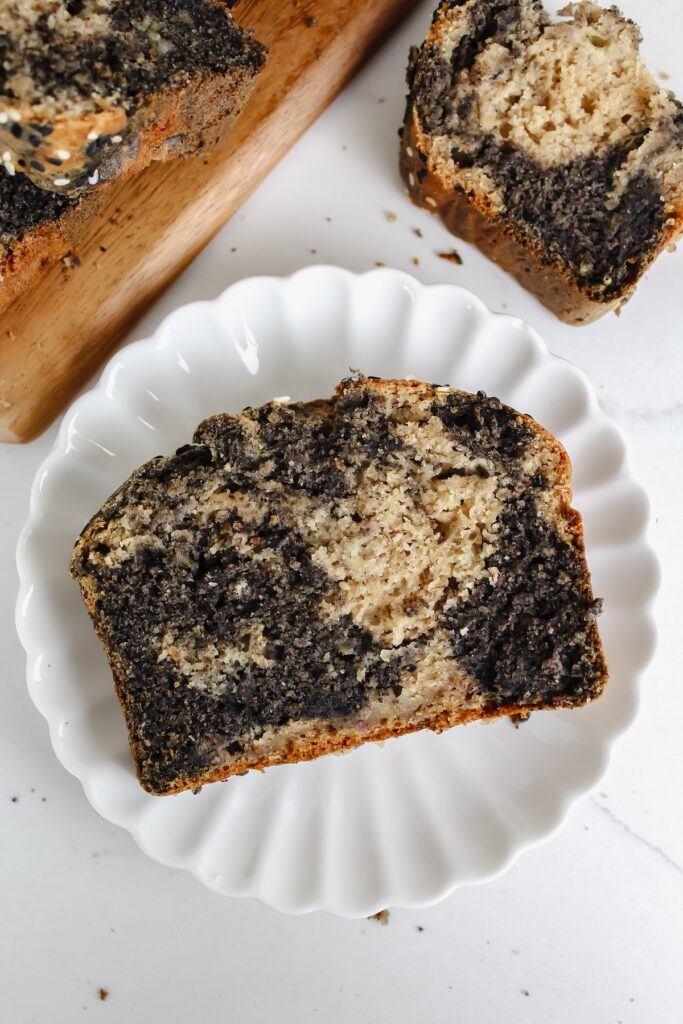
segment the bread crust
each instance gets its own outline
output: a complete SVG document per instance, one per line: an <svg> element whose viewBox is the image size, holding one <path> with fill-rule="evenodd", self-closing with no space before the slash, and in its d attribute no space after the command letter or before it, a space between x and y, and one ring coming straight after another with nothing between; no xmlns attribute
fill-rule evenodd
<svg viewBox="0 0 683 1024"><path fill-rule="evenodd" d="M455 235L476 246L485 255L515 277L523 287L533 294L563 322L576 326L589 324L611 311L618 312L635 291L643 275L661 253L683 234L683 208L679 209L670 217L658 246L651 251L643 262L638 278L629 284L617 297L604 301L596 300L580 288L565 266L558 262L548 262L540 245L531 240L517 238L513 224L500 218L485 196L475 192L467 193L441 173L432 155L431 138L422 130L416 110L413 106L408 111L402 131L400 154L400 169L410 197L415 204L441 216L448 229Z"/></svg>
<svg viewBox="0 0 683 1024"><path fill-rule="evenodd" d="M255 84L255 76L247 69L237 69L228 76L207 77L197 86L166 95L161 103L141 110L139 144L118 146L115 156L106 166L106 173L99 185L75 195L59 219L43 221L16 239L0 244L0 312L4 311L22 294L35 284L49 268L76 246L84 225L105 204L109 181L130 177L146 167L151 161L191 155L195 150L215 144L239 116ZM197 118L198 109L204 112L202 118Z"/></svg>
<svg viewBox="0 0 683 1024"><path fill-rule="evenodd" d="M446 696L441 706L424 710L419 718L380 724L369 731L361 731L349 725L335 727L333 732L326 731L325 721L314 720L295 723L299 736L289 740L286 747L266 755L256 753L192 776L183 777L161 789L150 784L144 769L146 753L136 734L136 727L125 684L125 668L117 649L111 645L107 629L98 609L98 596L94 579L78 570L98 531L104 528L118 508L117 502L126 482L107 501L84 528L75 546L72 561L72 573L78 580L84 601L113 673L116 691L126 722L136 774L140 783L147 792L157 796L170 795L255 770L262 771L272 766L310 760L331 753L343 753L367 742L379 742L423 729L440 732L459 724L564 707L573 708L594 698L595 694L582 701L558 698L539 703L487 706L464 710L453 700L450 708ZM560 494L559 516L564 527L562 534L567 542L583 551L583 524L580 514L571 507L571 463L567 452L556 438L529 416L519 413L519 419L532 430L537 442L552 453L555 460L553 486ZM388 380L362 377L365 386L377 392L379 397L389 395L418 399L435 387L419 380ZM607 680L607 668L596 623L592 621L589 626L590 642L596 652L601 674L597 690L599 695ZM458 669L445 683L445 689L457 690L456 682L471 679L464 670ZM319 410L323 406L332 406L328 399L304 403ZM132 478L143 471L142 467L132 474ZM586 568L589 589L590 579Z"/></svg>

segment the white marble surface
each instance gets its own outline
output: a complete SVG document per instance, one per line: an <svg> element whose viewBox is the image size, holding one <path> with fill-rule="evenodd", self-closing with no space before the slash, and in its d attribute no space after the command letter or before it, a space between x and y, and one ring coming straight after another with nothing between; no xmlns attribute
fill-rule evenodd
<svg viewBox="0 0 683 1024"><path fill-rule="evenodd" d="M396 174L396 129L401 117L403 68L409 42L419 39L431 9L422 5L135 330L136 338L148 334L171 308L193 299L214 296L235 279L255 273L286 273L316 260L364 270L378 261L411 271L424 281L454 280L477 292L491 307L519 314L539 328L552 350L586 369L602 401L630 437L633 468L650 492L655 513L653 537L665 570L658 608L660 648L644 679L642 709L630 733L619 742L600 789L577 808L557 837L524 855L508 873L489 885L461 890L436 908L417 912L392 911L388 925L337 920L324 914L289 919L249 901L226 900L204 890L188 876L147 861L129 836L100 819L52 753L46 728L25 692L23 655L13 629L14 549L34 471L53 441L54 429L25 448L0 446L0 904L0 1022L70 1024L81 1019L260 1022L275 1017L287 1024L385 1017L408 1022L419 1016L439 1024L486 1024L490 1022L676 1024L683 1019L683 719L681 613L683 466L683 256L662 257L624 313L580 330L562 326L507 277L466 245L456 242L465 264L457 268L434 255L455 243L435 219L409 206ZM622 7L643 26L650 66L671 76L670 85L683 94L680 54L683 14L679 0L622 0Z"/></svg>

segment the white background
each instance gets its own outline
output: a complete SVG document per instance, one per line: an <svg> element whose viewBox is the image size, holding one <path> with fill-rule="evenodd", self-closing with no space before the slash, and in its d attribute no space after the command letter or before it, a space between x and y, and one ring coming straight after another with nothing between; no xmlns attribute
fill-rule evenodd
<svg viewBox="0 0 683 1024"><path fill-rule="evenodd" d="M66 1024L91 1019L119 1021L285 1022L424 1019L433 1024L580 1024L680 1024L683 1019L683 603L681 596L683 483L683 258L663 255L623 314L580 329L562 326L517 284L406 199L397 173L397 128L402 116L404 68L409 44L422 38L432 7L422 3L363 72L288 156L243 209L138 325L132 337L149 335L168 311L190 300L213 297L235 280L256 273L287 273L311 262L333 262L361 272L379 261L412 272L424 282L453 281L475 290L491 307L523 316L538 328L552 350L587 370L605 407L630 437L633 469L650 492L655 515L653 536L665 573L658 607L660 648L644 679L642 708L635 725L615 749L611 767L596 792L575 810L557 837L523 856L505 876L487 885L458 891L438 907L417 912L392 911L386 928L374 921L342 921L323 914L290 919L250 901L227 900L204 890L192 878L147 860L129 836L100 819L52 753L45 725L25 694L23 655L13 629L15 541L27 510L30 481L54 439L54 428L31 445L0 450L0 1024ZM678 0L622 0L622 8L642 25L650 68L671 75L668 84L683 95L683 8ZM465 263L458 268L435 255L456 246Z"/></svg>

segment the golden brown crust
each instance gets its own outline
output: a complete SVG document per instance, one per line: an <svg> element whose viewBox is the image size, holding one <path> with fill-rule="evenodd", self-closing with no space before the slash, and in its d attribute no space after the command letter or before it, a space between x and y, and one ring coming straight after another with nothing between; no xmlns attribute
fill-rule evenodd
<svg viewBox="0 0 683 1024"><path fill-rule="evenodd" d="M683 233L683 209L670 219L660 244L648 255L639 278L626 288L619 297L603 302L593 299L580 289L565 267L558 262L550 263L543 257L540 245L521 243L491 207L485 196L457 189L440 174L437 163L431 158L431 140L420 128L417 113L413 109L411 117L403 128L400 168L411 199L418 205L441 216L449 230L455 235L477 246L485 255L511 274L561 320L572 325L584 325L593 322L610 311L619 309L635 291L641 276L664 249Z"/></svg>

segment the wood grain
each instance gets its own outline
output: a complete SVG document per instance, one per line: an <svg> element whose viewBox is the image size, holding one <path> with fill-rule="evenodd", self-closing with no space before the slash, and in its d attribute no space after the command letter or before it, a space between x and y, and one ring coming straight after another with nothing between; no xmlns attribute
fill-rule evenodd
<svg viewBox="0 0 683 1024"><path fill-rule="evenodd" d="M253 95L237 124L216 148L188 159L153 165L136 178L109 188L105 205L86 225L75 249L81 265L68 267L61 261L4 313L0 330L0 441L28 441L45 429L159 292L164 289L208 242L312 122L332 100L381 37L412 6L409 0L243 0L233 9L238 20L269 47L268 62Z"/></svg>

